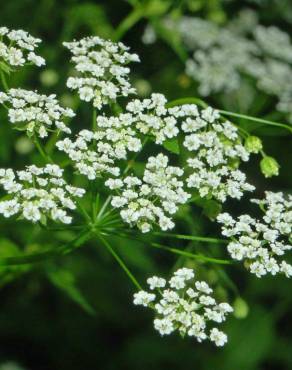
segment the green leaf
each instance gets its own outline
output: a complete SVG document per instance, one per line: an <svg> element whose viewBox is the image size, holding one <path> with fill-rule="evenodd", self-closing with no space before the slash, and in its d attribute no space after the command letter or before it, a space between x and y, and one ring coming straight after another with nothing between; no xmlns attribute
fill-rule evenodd
<svg viewBox="0 0 292 370"><path fill-rule="evenodd" d="M66 293L69 298L70 298L82 308L86 312L90 315L95 315L96 313L93 307L89 304L87 300L76 286L75 279L74 275L70 271L61 269L61 270L49 271L47 275L52 284L62 291Z"/></svg>
<svg viewBox="0 0 292 370"><path fill-rule="evenodd" d="M178 140L176 139L169 139L163 142L163 147L169 151L175 154L180 154L180 150Z"/></svg>

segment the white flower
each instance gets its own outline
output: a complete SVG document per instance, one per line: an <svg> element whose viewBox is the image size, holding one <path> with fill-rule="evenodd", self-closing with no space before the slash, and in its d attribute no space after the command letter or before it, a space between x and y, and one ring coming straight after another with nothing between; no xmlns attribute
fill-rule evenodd
<svg viewBox="0 0 292 370"><path fill-rule="evenodd" d="M48 136L48 131L59 130L69 134L71 131L62 121L68 118L74 117L74 112L70 109L61 107L58 102L55 95L50 95L48 96L40 94L34 91L30 91L22 89L11 89L6 93L2 95L2 99L0 98L8 107L8 114L9 120L13 125L13 127L26 130L29 135L35 134L41 138Z"/></svg>
<svg viewBox="0 0 292 370"><path fill-rule="evenodd" d="M10 217L17 214L25 219L35 223L46 217L55 221L67 224L72 222L72 217L67 215L67 210L73 210L76 208L74 198L81 197L85 194L85 190L80 188L69 186L63 178L63 170L57 165L49 164L42 168L37 167L33 165L29 166L24 170L15 172L11 169L0 169L0 183L4 189L13 198L10 200L0 201L0 212L5 217Z"/></svg>
<svg viewBox="0 0 292 370"><path fill-rule="evenodd" d="M136 152L140 150L142 146L140 139L135 137L135 132L129 128L130 123L127 119L126 114L119 117L111 117L99 116L97 119L97 131L93 132L88 130L83 130L79 132L75 141L72 141L68 138L57 142L56 146L59 150L64 151L75 164L78 171L92 180L105 174L116 176L120 175L120 170L115 163L121 159L126 159L128 152ZM112 190L122 186L122 182L111 179L105 183Z"/></svg>
<svg viewBox="0 0 292 370"><path fill-rule="evenodd" d="M1 30L0 53L0 61L2 60L4 63L13 68L20 67L26 64L30 63L35 65L39 67L45 64L45 60L41 57L35 54L34 50L37 48L41 40L33 37L25 31L21 30L10 30L5 27L1 27L0 30Z"/></svg>
<svg viewBox="0 0 292 370"><path fill-rule="evenodd" d="M224 346L227 342L227 338L226 334L225 334L217 329L218 328L213 328L210 333L210 340L214 342L216 345L217 346Z"/></svg>
<svg viewBox="0 0 292 370"><path fill-rule="evenodd" d="M139 292L134 294L134 299L133 303L136 305L141 305L147 307L150 303L154 301L156 297L155 294L153 294L143 291L139 291Z"/></svg>
<svg viewBox="0 0 292 370"><path fill-rule="evenodd" d="M171 108L167 109L166 106L167 101L164 95L155 93L153 93L150 98L142 100L135 99L127 105L126 109L131 115L133 123L138 131L145 135L145 134L153 136L157 144L161 144L166 140L177 136L179 132L177 125L179 114L177 114L183 110L178 111Z"/></svg>
<svg viewBox="0 0 292 370"><path fill-rule="evenodd" d="M166 283L166 280L162 278L155 276L152 277L147 279L147 283L148 283L151 290L153 290L157 288L161 288L165 287Z"/></svg>
<svg viewBox="0 0 292 370"><path fill-rule="evenodd" d="M192 155L187 161L188 166L193 171L187 179L187 187L196 189L199 193L200 197L213 197L221 202L225 202L228 197L240 199L245 191L251 191L255 188L246 182L246 175L238 169L234 164L249 160L249 154L242 143L236 127L229 122L221 122L219 119L219 113L210 107L204 109L193 118L189 117L182 123L182 129L186 134L183 144L190 152Z"/></svg>
<svg viewBox="0 0 292 370"><path fill-rule="evenodd" d="M264 213L263 217L259 220L246 215L242 215L236 220L230 215L226 213L221 214L217 217L217 221L222 224L222 234L232 238L227 247L227 249L233 259L247 261L246 265L250 271L258 277L261 277L268 274L275 275L279 273L283 273L288 277L292 276L292 266L282 259L286 252L292 249L290 238L292 230L292 195L286 197L281 193L266 192L263 200L252 200L253 203L259 204Z"/></svg>
<svg viewBox="0 0 292 370"><path fill-rule="evenodd" d="M190 195L183 190L183 182L178 179L184 174L181 169L176 167L168 166L168 159L164 154L159 154L155 157L149 157L147 162L142 181L138 178L133 176L128 176L122 180L123 187L119 181L119 195L112 198L111 205L115 208L121 209L120 214L124 222L128 223L132 226L136 225L142 232L149 232L153 224L158 224L162 230L167 230L173 228L174 224L169 216L177 211L179 205L186 203ZM106 186L113 187L114 181L115 180L111 179L106 181ZM169 213L169 204L173 204Z"/></svg>
<svg viewBox="0 0 292 370"><path fill-rule="evenodd" d="M171 334L175 329L171 320L170 320L166 318L164 319L155 319L154 322L154 327L162 336Z"/></svg>
<svg viewBox="0 0 292 370"><path fill-rule="evenodd" d="M273 95L278 99L277 110L288 114L288 118L292 123L292 69L291 65L292 59L292 44L288 33L286 33L274 26L266 27L259 25L256 13L249 10L242 10L234 19L220 27L214 22L194 17L182 16L179 20L166 17L163 21L165 27L180 34L183 42L192 54L186 63L186 73L199 84L198 90L200 95L207 96L214 93L229 94L239 89L247 77L254 80L254 87L266 93ZM147 26L147 32L151 34L155 31Z"/></svg>
<svg viewBox="0 0 292 370"><path fill-rule="evenodd" d="M162 335L168 335L177 330L180 334L195 337L198 342L208 339L214 342L218 346L223 346L227 341L227 336L216 328L212 328L209 332L209 326L211 322L221 323L225 320L227 315L233 311L232 307L227 303L221 303L217 304L216 300L211 296L212 290L205 281L195 283L195 290L190 285L195 275L193 270L187 268L183 268L175 271L167 285L165 279L156 276L146 279L149 285L151 290L157 290L157 295L143 291L134 294L134 305L150 306L156 313L153 323L156 330ZM175 290L170 289L174 286Z"/></svg>
<svg viewBox="0 0 292 370"><path fill-rule="evenodd" d="M120 42L116 43L102 39L96 36L84 38L78 41L68 42L63 42L64 46L70 50L73 55L71 59L80 76L76 77L69 77L67 81L67 86L71 89L77 90L81 100L88 102L93 102L93 106L99 109L104 105L109 103L111 100L115 100L120 96L127 96L135 93L135 89L130 85L128 77L130 70L126 65L131 62L139 62L139 57L135 54L130 54L127 47Z"/></svg>

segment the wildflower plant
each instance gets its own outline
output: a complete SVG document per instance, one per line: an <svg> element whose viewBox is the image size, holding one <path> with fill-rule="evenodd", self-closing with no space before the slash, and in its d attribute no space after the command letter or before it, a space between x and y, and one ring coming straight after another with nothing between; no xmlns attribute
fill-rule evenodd
<svg viewBox="0 0 292 370"><path fill-rule="evenodd" d="M144 290L112 244L111 237L131 240L184 257L185 261L193 266L203 263L230 265L233 259L243 261L246 268L259 277L268 273L274 275L281 272L290 278L292 267L286 259L291 248L291 196L286 197L281 193L267 192L265 200L253 201L265 212L262 221L243 214L236 219L222 208L230 197L238 200L255 189L242 168L242 164L252 160L253 156L259 154L263 157L260 167L267 177L277 174L279 167L276 161L265 154L261 140L234 122L226 119L226 112L236 117L236 113L218 111L196 98L181 99L169 102L162 93L153 93L145 99L140 99L131 83L129 62L139 62L139 57L120 42L114 42L95 36L63 44L71 52L75 70L74 76L68 78L67 87L73 90L92 112L92 121L77 133L73 123L66 122L72 118L79 119L73 110L61 106L55 95L46 96L37 92L9 86L8 77L15 65L24 66L29 61L38 66L44 64L43 60L25 53L24 49L33 51L40 41L22 31L11 31L1 27L2 40L0 44L1 58L0 70L3 90L0 94L0 103L12 129L24 130L39 152L42 164L30 163L23 169L1 168L0 183L4 191L0 203L0 214L9 221L31 223L34 230L71 232L75 237L64 246L32 253L28 252L3 260L3 264L26 264L71 252L90 240L105 247L125 272L138 291L134 294L134 304L149 307L154 311L154 327L163 336L177 331L180 335L194 337L200 342L208 339L220 347L227 343L227 335L217 328L233 310L230 304L217 297L216 289L212 290L207 283L208 277L198 269L198 281L192 268L182 267L175 271L169 280L154 276L147 280L150 291ZM205 207L210 204L215 205L215 211L210 218L223 225L222 238L176 234L175 229L182 207L188 212L194 207ZM227 244L225 256L231 255L231 259L223 259L208 252L197 254L182 247L160 244L161 237L211 244ZM18 57L6 56L12 52L4 42L8 38L19 48ZM249 121L260 121L265 124L283 127L280 123L248 117ZM151 237L146 240L142 235L147 233Z"/></svg>

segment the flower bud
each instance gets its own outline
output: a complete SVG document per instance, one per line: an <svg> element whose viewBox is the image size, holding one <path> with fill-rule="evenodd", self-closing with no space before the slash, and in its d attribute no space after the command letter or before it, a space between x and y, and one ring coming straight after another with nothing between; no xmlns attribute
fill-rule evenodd
<svg viewBox="0 0 292 370"><path fill-rule="evenodd" d="M238 297L237 297L233 304L234 312L234 316L239 319L243 319L246 318L249 312L249 308L247 304L242 298Z"/></svg>
<svg viewBox="0 0 292 370"><path fill-rule="evenodd" d="M248 136L245 141L245 147L248 152L253 153L258 153L263 148L261 139L259 137L255 136Z"/></svg>
<svg viewBox="0 0 292 370"><path fill-rule="evenodd" d="M265 177L267 177L278 176L279 172L279 167L280 167L278 163L274 158L269 156L266 156L261 160L260 165L261 170Z"/></svg>

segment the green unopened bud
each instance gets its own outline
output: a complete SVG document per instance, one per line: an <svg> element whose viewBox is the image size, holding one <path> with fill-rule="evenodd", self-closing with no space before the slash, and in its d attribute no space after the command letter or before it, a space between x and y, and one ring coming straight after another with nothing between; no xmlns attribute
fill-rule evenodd
<svg viewBox="0 0 292 370"><path fill-rule="evenodd" d="M279 172L279 167L280 167L276 160L272 157L266 156L261 160L260 165L261 170L265 177L267 177L278 176Z"/></svg>
<svg viewBox="0 0 292 370"><path fill-rule="evenodd" d="M47 69L41 73L40 78L41 81L44 86L49 87L53 86L58 82L59 78L59 77L56 71L52 69Z"/></svg>
<svg viewBox="0 0 292 370"><path fill-rule="evenodd" d="M233 306L234 310L234 316L239 319L243 319L246 318L249 312L249 308L246 302L242 298L238 297L234 302Z"/></svg>
<svg viewBox="0 0 292 370"><path fill-rule="evenodd" d="M260 138L256 136L248 136L245 141L245 147L248 152L253 153L258 153L263 147L262 142Z"/></svg>
<svg viewBox="0 0 292 370"><path fill-rule="evenodd" d="M235 170L238 169L238 168L240 164L240 160L237 158L231 158L228 163L228 164L231 168Z"/></svg>

